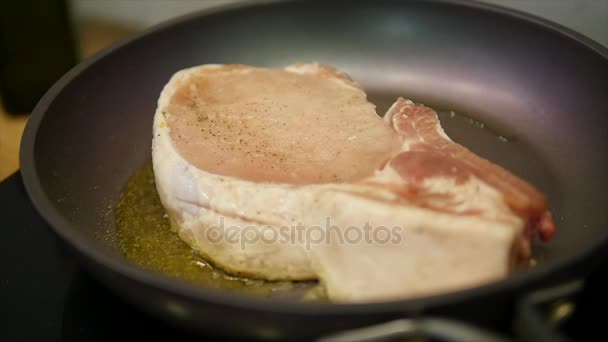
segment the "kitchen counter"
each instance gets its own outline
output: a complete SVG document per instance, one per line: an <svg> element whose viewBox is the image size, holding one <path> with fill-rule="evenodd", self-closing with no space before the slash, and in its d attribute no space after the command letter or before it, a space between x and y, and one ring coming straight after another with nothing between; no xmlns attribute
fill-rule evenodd
<svg viewBox="0 0 608 342"><path fill-rule="evenodd" d="M18 157L19 145L22 133L27 120L27 116L17 116L9 115L0 105L0 182L18 169Z"/></svg>

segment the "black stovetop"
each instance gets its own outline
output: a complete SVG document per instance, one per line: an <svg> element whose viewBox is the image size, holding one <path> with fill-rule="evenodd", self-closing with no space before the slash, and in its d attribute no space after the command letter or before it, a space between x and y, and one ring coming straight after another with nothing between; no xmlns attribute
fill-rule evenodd
<svg viewBox="0 0 608 342"><path fill-rule="evenodd" d="M192 339L193 337L129 305L88 276L62 249L60 242L32 206L23 187L20 175L17 173L0 183L0 219L2 230L0 241L0 341L119 341L128 338L139 340L148 337L161 338L165 337L173 340Z"/></svg>
<svg viewBox="0 0 608 342"><path fill-rule="evenodd" d="M123 301L87 275L63 250L58 240L30 203L22 184L20 175L17 173L0 183L0 213L2 232L0 240L0 341L110 341L131 338L143 339L149 337L156 339L165 337L173 340L198 339L155 318ZM595 337L604 332L603 310L608 302L608 262L603 262L593 273L587 276L585 289L577 300L575 314L562 329L577 340Z"/></svg>

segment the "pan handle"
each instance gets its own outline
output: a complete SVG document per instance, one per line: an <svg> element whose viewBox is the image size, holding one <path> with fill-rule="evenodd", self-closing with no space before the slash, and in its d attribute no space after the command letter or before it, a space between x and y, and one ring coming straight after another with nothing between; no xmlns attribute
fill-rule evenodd
<svg viewBox="0 0 608 342"><path fill-rule="evenodd" d="M365 342L378 341L401 340L418 337L423 337L432 340L459 342L479 341L496 342L510 341L507 338L461 321L438 318L422 318L420 319L400 319L380 324L362 328L350 330L322 337L319 341L326 342Z"/></svg>
<svg viewBox="0 0 608 342"><path fill-rule="evenodd" d="M577 279L559 285L535 291L525 296L518 302L516 310L516 316L514 324L515 331L520 341L526 342L541 341L552 341L561 342L571 340L559 332L559 326L574 312L575 304L575 297L580 293L583 288L584 284L583 280Z"/></svg>
<svg viewBox="0 0 608 342"><path fill-rule="evenodd" d="M458 342L479 341L496 342L509 341L509 338L462 321L433 317L412 319L405 318L375 325L341 332L320 338L319 341L326 342L360 342L383 341L419 337L431 340ZM559 325L568 318L573 311L574 305L574 298L583 288L583 280L574 280L555 286L535 291L523 297L517 304L515 321L514 322L516 335L519 341L529 342L544 341L569 341L558 330Z"/></svg>

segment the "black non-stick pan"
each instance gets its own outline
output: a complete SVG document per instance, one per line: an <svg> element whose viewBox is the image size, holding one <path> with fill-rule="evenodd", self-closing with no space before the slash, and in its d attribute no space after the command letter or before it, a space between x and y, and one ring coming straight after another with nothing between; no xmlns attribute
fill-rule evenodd
<svg viewBox="0 0 608 342"><path fill-rule="evenodd" d="M189 328L247 336L277 338L310 338L400 318L446 318L471 322L487 328L509 325L516 300L526 293L575 277L590 267L599 251L607 246L608 230L608 159L608 51L592 41L553 23L505 9L462 1L407 1L287 2L283 1L201 12L165 23L103 52L74 68L52 87L36 107L24 134L21 152L21 170L27 191L40 213L92 274L125 298L151 312ZM452 138L529 180L547 194L557 224L558 234L548 243L535 246L539 264L491 285L426 298L371 304L343 304L282 302L233 294L188 284L141 268L125 259L116 247L112 209L126 180L150 158L152 120L160 90L176 70L205 63L234 63L281 67L296 61L319 61L345 70L364 87L381 114L398 95L444 110L451 110L476 118L509 141L501 145L477 137L470 129L443 122Z"/></svg>

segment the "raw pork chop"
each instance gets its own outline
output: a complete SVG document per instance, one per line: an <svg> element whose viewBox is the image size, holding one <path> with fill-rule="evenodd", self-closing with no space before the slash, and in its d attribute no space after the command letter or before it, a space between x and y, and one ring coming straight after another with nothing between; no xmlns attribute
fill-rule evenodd
<svg viewBox="0 0 608 342"><path fill-rule="evenodd" d="M328 213L345 236L344 227L361 225L361 220L369 220L373 227L397 227L397 243L383 243L379 239L368 243L340 243L337 235L330 244L315 244L311 254L314 268L325 285L330 298L343 301L360 301L381 300L426 295L478 285L503 278L512 270L526 262L531 255L531 241L536 231L546 241L554 232L554 225L543 196L529 184L450 140L441 127L435 112L423 106L416 106L410 101L398 99L385 116L385 120L403 139L402 151L393 157L383 169L360 183L391 191L395 196L389 200L363 196L344 195L336 200L349 205ZM352 213L360 213L366 217L358 217Z"/></svg>
<svg viewBox="0 0 608 342"><path fill-rule="evenodd" d="M361 87L343 73L320 64L297 64L282 70L257 68L239 65L209 65L183 70L174 75L161 94L154 120L153 164L160 198L181 238L215 263L231 272L266 279L320 279L332 301L364 301L408 297L472 286L501 278L530 255L530 242L536 230L546 239L553 233L553 224L543 196L529 184L452 142L444 133L433 111L401 99L394 104L383 120L377 116Z"/></svg>

